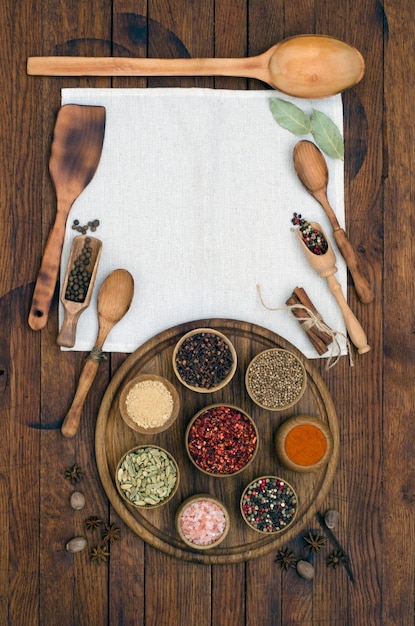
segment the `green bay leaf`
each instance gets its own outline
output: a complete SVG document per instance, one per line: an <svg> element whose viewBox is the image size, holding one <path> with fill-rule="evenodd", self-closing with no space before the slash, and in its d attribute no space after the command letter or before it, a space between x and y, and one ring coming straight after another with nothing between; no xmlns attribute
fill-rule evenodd
<svg viewBox="0 0 415 626"><path fill-rule="evenodd" d="M288 101L278 98L273 98L270 102L271 111L274 118L280 126L294 134L299 135L305 135L311 133L311 123L310 119L299 107Z"/></svg>
<svg viewBox="0 0 415 626"><path fill-rule="evenodd" d="M336 124L326 115L320 111L313 109L311 119L311 133L320 149L329 156L336 159L344 159L344 142L340 131Z"/></svg>

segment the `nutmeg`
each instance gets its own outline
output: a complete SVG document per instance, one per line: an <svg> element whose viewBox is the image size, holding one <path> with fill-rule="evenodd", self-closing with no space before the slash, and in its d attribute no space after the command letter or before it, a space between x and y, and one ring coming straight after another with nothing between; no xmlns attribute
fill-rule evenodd
<svg viewBox="0 0 415 626"><path fill-rule="evenodd" d="M315 570L313 566L310 562L303 560L299 560L296 566L296 567L298 574L305 579L309 580L313 579L315 574Z"/></svg>
<svg viewBox="0 0 415 626"><path fill-rule="evenodd" d="M72 508L76 510L80 510L84 508L85 504L85 499L84 495L80 492L75 491L77 492L73 492L70 498L70 503Z"/></svg>
<svg viewBox="0 0 415 626"><path fill-rule="evenodd" d="M324 519L327 528L332 529L336 527L338 525L339 521L339 512L335 510L331 509L325 512Z"/></svg>
<svg viewBox="0 0 415 626"><path fill-rule="evenodd" d="M86 548L87 544L87 540L83 537L79 536L80 537L75 537L70 540L66 545L66 550L71 553L75 553L81 551Z"/></svg>

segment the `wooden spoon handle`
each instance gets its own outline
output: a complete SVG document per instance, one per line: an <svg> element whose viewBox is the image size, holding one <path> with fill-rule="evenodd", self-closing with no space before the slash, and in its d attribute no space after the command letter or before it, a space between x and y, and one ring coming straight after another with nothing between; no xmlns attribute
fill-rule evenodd
<svg viewBox="0 0 415 626"><path fill-rule="evenodd" d="M375 296L366 278L361 270L359 261L355 251L349 240L347 235L343 229L340 228L333 231L333 235L337 245L342 255L346 262L348 268L353 279L354 285L359 298L364 303L368 303L372 302Z"/></svg>
<svg viewBox="0 0 415 626"><path fill-rule="evenodd" d="M49 234L34 290L31 307L29 314L28 321L29 326L34 330L38 330L42 329L46 326L51 302L55 291L59 270L61 256L65 233L66 219L66 213L57 212L55 222Z"/></svg>
<svg viewBox="0 0 415 626"><path fill-rule="evenodd" d="M216 75L225 76L256 77L256 68L258 64L252 60L257 57L236 59L212 58L157 59L147 58L107 57L85 57L52 56L48 57L29 57L27 63L27 74L32 75L67 76L212 76Z"/></svg>
<svg viewBox="0 0 415 626"><path fill-rule="evenodd" d="M83 367L79 380L77 389L71 406L63 422L61 429L62 435L68 438L74 437L76 435L79 425L83 406L90 388L96 375L99 363L96 359L92 359L88 357Z"/></svg>
<svg viewBox="0 0 415 626"><path fill-rule="evenodd" d="M337 280L334 275L332 275L327 277L327 279L330 290L336 299L342 312L348 333L352 342L358 350L358 354L363 354L369 351L370 347L367 341L367 337L362 327L345 300L340 284Z"/></svg>

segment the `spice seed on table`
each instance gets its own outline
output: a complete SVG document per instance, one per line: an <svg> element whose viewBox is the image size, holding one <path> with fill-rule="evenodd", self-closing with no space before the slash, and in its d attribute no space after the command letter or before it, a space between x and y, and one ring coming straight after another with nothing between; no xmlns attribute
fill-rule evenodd
<svg viewBox="0 0 415 626"><path fill-rule="evenodd" d="M144 380L136 383L128 393L126 399L126 407L128 415L136 424L142 428L157 428L163 426L169 419L173 410L173 398L171 393L162 382L153 380Z"/></svg>

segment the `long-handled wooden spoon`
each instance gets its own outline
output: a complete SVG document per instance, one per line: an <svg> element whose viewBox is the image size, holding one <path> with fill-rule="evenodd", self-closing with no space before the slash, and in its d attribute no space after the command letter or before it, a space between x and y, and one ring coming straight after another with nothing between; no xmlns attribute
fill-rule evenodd
<svg viewBox="0 0 415 626"><path fill-rule="evenodd" d="M327 215L333 229L333 236L351 274L357 294L363 303L371 303L374 298L374 293L362 271L355 251L351 244L345 231L340 226L333 209L328 201L327 190L329 177L327 163L319 148L312 141L302 140L295 145L293 158L295 170L303 185L312 196L320 203Z"/></svg>
<svg viewBox="0 0 415 626"><path fill-rule="evenodd" d="M59 109L55 125L49 164L50 174L55 187L57 202L57 211L54 224L49 234L34 290L28 321L30 327L34 330L39 330L45 327L47 323L49 310L56 286L65 232L67 217L74 202L91 181L97 169L102 150L105 128L105 108L101 106L86 106L67 104Z"/></svg>
<svg viewBox="0 0 415 626"><path fill-rule="evenodd" d="M76 76L231 76L258 79L287 94L304 98L321 98L331 96L355 85L361 80L364 74L364 59L357 49L338 39L321 35L301 35L283 40L259 56L237 59L216 58L212 59L146 59L111 57L29 57L27 64L27 73L34 75Z"/></svg>
<svg viewBox="0 0 415 626"><path fill-rule="evenodd" d="M102 347L111 329L122 319L129 309L134 295L134 282L130 272L119 268L110 273L103 283L99 291L97 304L98 312L99 329L95 345L85 363L80 376L77 389L71 406L62 424L61 431L65 437L72 437L76 435L79 425L83 406L90 388L94 380L102 354Z"/></svg>
<svg viewBox="0 0 415 626"><path fill-rule="evenodd" d="M343 294L341 286L334 275L337 271L335 253L320 225L316 223L309 223L312 227L320 232L326 240L328 244L328 250L323 254L316 254L311 251L304 242L300 229L297 230L297 235L301 243L311 267L323 278L327 279L329 289L336 299L342 312L346 327L351 340L358 350L358 354L363 354L369 351L370 347L367 342L367 337L362 327L348 305Z"/></svg>

